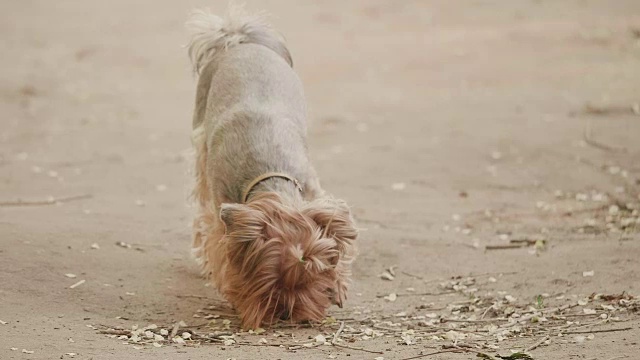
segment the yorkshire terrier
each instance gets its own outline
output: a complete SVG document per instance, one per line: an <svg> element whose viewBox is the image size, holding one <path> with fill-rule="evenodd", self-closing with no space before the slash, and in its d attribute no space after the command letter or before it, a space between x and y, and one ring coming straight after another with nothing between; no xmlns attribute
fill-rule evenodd
<svg viewBox="0 0 640 360"><path fill-rule="evenodd" d="M193 251L206 274L239 314L244 328L268 326L279 320L304 321L318 321L324 318L327 308L333 304L342 307L347 295L358 232L347 204L328 195L322 190L316 173L309 160L306 138L306 105L301 82L292 67L292 59L283 39L264 19L264 15L248 15L240 8L232 6L223 18L204 11L195 11L186 25L193 32L188 51L195 73L199 75L194 112L192 140L195 152L195 186L193 194L198 210L193 226Z"/></svg>

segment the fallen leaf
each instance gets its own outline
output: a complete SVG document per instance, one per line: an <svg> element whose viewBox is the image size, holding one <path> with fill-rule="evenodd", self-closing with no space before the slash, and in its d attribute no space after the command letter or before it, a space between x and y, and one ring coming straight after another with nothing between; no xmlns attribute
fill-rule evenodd
<svg viewBox="0 0 640 360"><path fill-rule="evenodd" d="M391 281L393 281L395 277L390 273L387 271L386 271L379 275L381 279Z"/></svg>

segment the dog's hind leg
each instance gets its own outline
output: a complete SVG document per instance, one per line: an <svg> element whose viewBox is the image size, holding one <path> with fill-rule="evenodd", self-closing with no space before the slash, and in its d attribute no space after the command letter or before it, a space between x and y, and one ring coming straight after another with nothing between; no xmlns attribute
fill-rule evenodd
<svg viewBox="0 0 640 360"><path fill-rule="evenodd" d="M203 272L206 272L207 262L205 251L207 237L206 236L207 229L211 226L210 201L211 197L206 174L207 152L207 147L204 127L201 122L199 126L195 127L192 134L192 142L195 153L195 164L194 168L195 184L192 193L192 198L196 204L198 210L193 222L193 233L192 252L195 258L203 268Z"/></svg>

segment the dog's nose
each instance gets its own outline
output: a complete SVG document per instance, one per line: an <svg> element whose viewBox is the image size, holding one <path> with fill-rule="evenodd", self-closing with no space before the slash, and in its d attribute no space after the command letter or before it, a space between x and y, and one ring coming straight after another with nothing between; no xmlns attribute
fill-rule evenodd
<svg viewBox="0 0 640 360"><path fill-rule="evenodd" d="M280 316L280 320L289 320L290 316L289 312L286 310L284 310L282 314Z"/></svg>

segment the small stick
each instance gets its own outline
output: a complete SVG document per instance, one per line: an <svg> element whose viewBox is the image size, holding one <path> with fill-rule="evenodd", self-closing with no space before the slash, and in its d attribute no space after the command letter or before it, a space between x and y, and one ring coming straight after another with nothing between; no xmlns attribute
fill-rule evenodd
<svg viewBox="0 0 640 360"><path fill-rule="evenodd" d="M498 250L513 249L517 249L524 248L528 246L527 244L508 244L504 245L487 245L485 246L485 250Z"/></svg>
<svg viewBox="0 0 640 360"><path fill-rule="evenodd" d="M81 280L74 284L69 287L71 289L73 289L85 283L87 281L83 279L84 280Z"/></svg>
<svg viewBox="0 0 640 360"><path fill-rule="evenodd" d="M170 337L171 339L175 337L177 334L180 326L179 323L175 323L173 328L170 334Z"/></svg>
<svg viewBox="0 0 640 360"><path fill-rule="evenodd" d="M62 203L91 198L93 196L90 194L82 194L84 195L79 195L60 198L53 198L45 200L27 201L19 199L14 201L10 201L0 202L0 207L6 207L29 206L37 206L52 205L58 203Z"/></svg>
<svg viewBox="0 0 640 360"><path fill-rule="evenodd" d="M176 297L181 298L191 298L204 299L208 299L208 297L206 296L194 295L190 295L186 294L188 295L176 295Z"/></svg>
<svg viewBox="0 0 640 360"><path fill-rule="evenodd" d="M481 277L485 276L502 275L514 275L520 273L517 271L513 271L511 272L492 272L476 274L471 274L467 277Z"/></svg>
<svg viewBox="0 0 640 360"><path fill-rule="evenodd" d="M529 352L535 349L541 345L545 342L551 338L548 336L546 336L539 341L525 349L524 352Z"/></svg>
<svg viewBox="0 0 640 360"><path fill-rule="evenodd" d="M632 327L626 327L624 328L618 328L608 329L596 330L576 331L572 331L562 332L562 334L587 334L596 333L615 332L631 330L634 328Z"/></svg>
<svg viewBox="0 0 640 360"><path fill-rule="evenodd" d="M458 349L449 349L447 350L443 350L435 352L424 354L414 356L401 359L402 360L410 360L422 358L430 356L435 355L446 353L459 353L462 351Z"/></svg>
<svg viewBox="0 0 640 360"><path fill-rule="evenodd" d="M598 142L591 138L591 125L590 121L587 121L584 131L583 136L583 140L589 145L598 149L610 152L627 152L626 148L622 148L614 147L604 144Z"/></svg>
<svg viewBox="0 0 640 360"><path fill-rule="evenodd" d="M621 355L619 356L615 356L611 358L607 359L610 360L614 360L619 359L626 358L629 356L625 355Z"/></svg>
<svg viewBox="0 0 640 360"><path fill-rule="evenodd" d="M354 347L346 345L339 344L335 343L337 344L333 344L333 346L344 348L352 350L362 351L370 353L379 354L385 354L381 351L378 351L370 350L358 347Z"/></svg>
<svg viewBox="0 0 640 360"><path fill-rule="evenodd" d="M458 346L454 345L455 348L460 350L464 352L470 353L474 353L478 355L480 355L486 358L486 359L497 360L494 356L488 354L475 350L466 348L462 348Z"/></svg>
<svg viewBox="0 0 640 360"><path fill-rule="evenodd" d="M335 345L337 341L345 326L345 322L343 321L341 321L339 329L336 332L331 342L332 345Z"/></svg>
<svg viewBox="0 0 640 360"><path fill-rule="evenodd" d="M525 244L528 245L532 246L536 244L536 240L530 239L524 238L526 239L512 239L511 238L510 243L515 244L521 244L524 246Z"/></svg>
<svg viewBox="0 0 640 360"><path fill-rule="evenodd" d="M416 279L423 280L424 278L424 277L416 275L410 273L405 271L402 271L400 272L408 276Z"/></svg>
<svg viewBox="0 0 640 360"><path fill-rule="evenodd" d="M473 320L468 320L448 319L444 318L440 321L444 323L448 322L465 323L489 323L501 321L508 321L508 319L506 318L485 319Z"/></svg>
<svg viewBox="0 0 640 360"><path fill-rule="evenodd" d="M107 329L105 330L100 330L99 332L100 334L117 335L130 335L132 331L128 330L123 330L111 329Z"/></svg>
<svg viewBox="0 0 640 360"><path fill-rule="evenodd" d="M450 292L432 293L399 293L395 295L399 297L402 296L436 296L452 294L456 294L458 292L454 291L448 291ZM381 295L376 295L377 298L382 298L386 296L388 296L388 294L379 294Z"/></svg>

